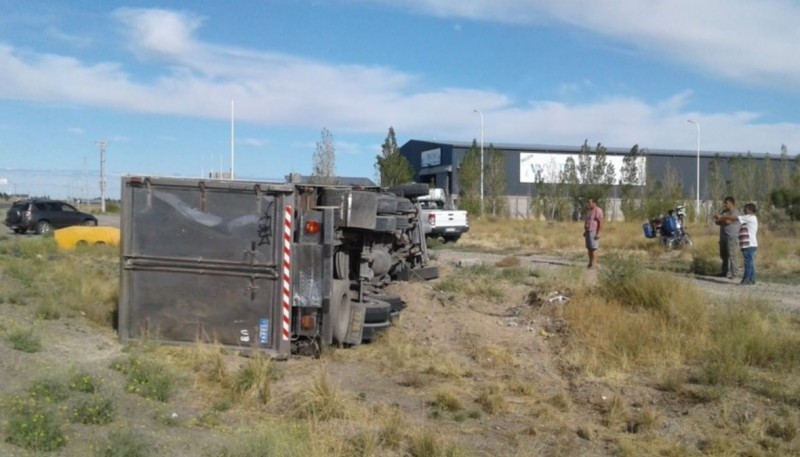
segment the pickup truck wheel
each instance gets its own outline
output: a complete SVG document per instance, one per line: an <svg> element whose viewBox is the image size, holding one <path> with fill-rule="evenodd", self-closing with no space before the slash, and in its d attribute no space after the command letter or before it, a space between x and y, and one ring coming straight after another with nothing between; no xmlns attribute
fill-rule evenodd
<svg viewBox="0 0 800 457"><path fill-rule="evenodd" d="M51 225L48 221L42 220L37 223L36 228L36 233L42 235L42 234L46 234L50 232L52 228Z"/></svg>
<svg viewBox="0 0 800 457"><path fill-rule="evenodd" d="M86 219L83 223L84 226L96 226L98 225L96 220L90 219Z"/></svg>

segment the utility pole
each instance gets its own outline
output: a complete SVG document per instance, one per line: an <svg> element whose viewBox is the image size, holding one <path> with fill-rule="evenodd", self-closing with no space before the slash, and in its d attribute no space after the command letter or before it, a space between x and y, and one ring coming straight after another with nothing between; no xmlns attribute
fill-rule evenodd
<svg viewBox="0 0 800 457"><path fill-rule="evenodd" d="M101 213L106 213L105 194L106 183L105 168L105 157L106 147L109 143L101 139L101 141L97 141L94 143L98 146L100 153L100 179L99 183L100 191L101 209Z"/></svg>

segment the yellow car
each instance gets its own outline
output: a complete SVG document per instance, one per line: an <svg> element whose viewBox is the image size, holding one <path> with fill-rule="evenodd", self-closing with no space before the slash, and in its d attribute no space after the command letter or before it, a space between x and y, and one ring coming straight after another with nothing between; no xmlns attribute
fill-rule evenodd
<svg viewBox="0 0 800 457"><path fill-rule="evenodd" d="M95 245L107 245L118 246L120 239L120 229L115 227L105 226L73 226L54 231L54 237L57 244L60 248L68 250L74 249L78 246Z"/></svg>

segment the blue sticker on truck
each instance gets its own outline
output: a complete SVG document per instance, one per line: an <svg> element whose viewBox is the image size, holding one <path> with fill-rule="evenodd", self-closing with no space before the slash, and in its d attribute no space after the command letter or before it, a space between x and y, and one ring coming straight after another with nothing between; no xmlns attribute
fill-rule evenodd
<svg viewBox="0 0 800 457"><path fill-rule="evenodd" d="M263 319L259 319L259 344L262 346L267 346L269 341L269 319L261 318Z"/></svg>

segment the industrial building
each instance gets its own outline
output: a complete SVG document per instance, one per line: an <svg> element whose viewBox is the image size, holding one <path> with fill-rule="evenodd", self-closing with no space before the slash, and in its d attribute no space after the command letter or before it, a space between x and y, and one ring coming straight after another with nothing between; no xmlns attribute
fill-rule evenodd
<svg viewBox="0 0 800 457"><path fill-rule="evenodd" d="M582 146L564 146L509 144L493 144L494 149L504 152L507 180L508 211L511 216L529 216L531 196L535 196L537 178L546 182L555 182L568 157L572 156L576 162ZM410 140L400 147L399 153L409 161L415 174L415 180L443 188L453 196L458 196L460 191L459 169L473 142L449 142ZM690 201L696 199L698 168L699 163L700 201L709 200L709 192L706 185L710 163L717 158L735 157L743 153L712 151L690 151L643 148L639 150L640 158L640 168L646 170L644 182L657 181L663 178L665 172L669 167L674 171L681 183L685 198ZM618 183L624 157L630 154L631 148L605 147L606 151L606 160L613 165L618 175L614 182ZM720 165L725 176L729 174L727 163L723 160ZM766 158L766 154L751 154L759 163ZM485 144L484 151L488 153L489 145ZM596 145L589 145L594 152Z"/></svg>

